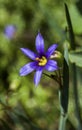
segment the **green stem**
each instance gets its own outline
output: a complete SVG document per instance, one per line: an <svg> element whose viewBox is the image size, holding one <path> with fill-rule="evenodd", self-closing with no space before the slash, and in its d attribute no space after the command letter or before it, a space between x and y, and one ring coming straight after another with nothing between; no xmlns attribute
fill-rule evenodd
<svg viewBox="0 0 82 130"><path fill-rule="evenodd" d="M60 118L59 130L66 130L66 122L67 116L62 115L62 112Z"/></svg>
<svg viewBox="0 0 82 130"><path fill-rule="evenodd" d="M80 105L78 92L77 79L77 75L76 66L73 62L72 66L73 74L73 88L74 98L75 108L76 116L78 120L78 130L82 130L82 121L81 116Z"/></svg>
<svg viewBox="0 0 82 130"><path fill-rule="evenodd" d="M66 130L66 126L67 114L65 113L63 108L61 104L61 93L62 95L61 90L59 90L59 97L60 109L60 117L59 130Z"/></svg>

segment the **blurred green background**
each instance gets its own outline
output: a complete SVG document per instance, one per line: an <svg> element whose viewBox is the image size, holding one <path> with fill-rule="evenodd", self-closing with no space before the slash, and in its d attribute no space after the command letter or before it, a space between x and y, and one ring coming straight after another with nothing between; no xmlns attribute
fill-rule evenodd
<svg viewBox="0 0 82 130"><path fill-rule="evenodd" d="M35 38L39 29L45 40L45 48L47 49L51 44L55 43L59 43L58 50L62 52L63 50L63 44L67 39L69 43L68 34L66 30L67 24L65 14L65 10L64 3L67 3L69 10L74 30L75 37L77 49L82 47L82 0L15 0L0 0L0 129L3 130L57 130L59 121L60 113L59 103L58 96L58 86L56 82L50 79L43 75L43 76L39 85L36 89L33 83L33 77L34 73L28 75L24 77L20 77L19 72L20 68L25 64L29 62L29 59L20 51L20 47L26 47L35 51ZM72 85L71 68L70 69L70 95L68 113L67 130L75 130L77 127L77 120L75 116L73 97ZM16 25L17 29L15 36L12 40L7 39L4 34L4 28L11 24ZM81 102L82 96L82 68L77 66L78 81L78 85L80 105L82 109L82 100Z"/></svg>

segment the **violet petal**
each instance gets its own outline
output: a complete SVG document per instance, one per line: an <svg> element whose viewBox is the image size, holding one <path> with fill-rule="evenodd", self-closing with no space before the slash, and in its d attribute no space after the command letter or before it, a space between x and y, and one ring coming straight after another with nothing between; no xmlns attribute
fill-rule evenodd
<svg viewBox="0 0 82 130"><path fill-rule="evenodd" d="M35 74L34 77L34 83L36 87L39 83L42 75L43 68L42 67L38 67L38 69L37 69Z"/></svg>
<svg viewBox="0 0 82 130"><path fill-rule="evenodd" d="M51 45L48 49L46 53L46 57L49 58L53 52L54 52L58 45L59 44L55 44Z"/></svg>
<svg viewBox="0 0 82 130"><path fill-rule="evenodd" d="M23 53L27 56L33 60L35 60L36 56L36 54L32 51L26 48L20 48Z"/></svg>
<svg viewBox="0 0 82 130"><path fill-rule="evenodd" d="M44 40L41 34L39 32L38 35L37 34L35 42L36 44L36 49L39 54L43 54L42 53L44 54Z"/></svg>
<svg viewBox="0 0 82 130"><path fill-rule="evenodd" d="M20 76L24 76L27 75L36 69L37 67L35 62L31 62L23 66L20 70Z"/></svg>
<svg viewBox="0 0 82 130"><path fill-rule="evenodd" d="M57 70L58 69L57 62L53 60L49 60L46 65L45 68L47 71L52 71L50 72Z"/></svg>
<svg viewBox="0 0 82 130"><path fill-rule="evenodd" d="M12 25L9 25L5 27L4 33L6 37L10 39L13 38L16 31L16 26Z"/></svg>

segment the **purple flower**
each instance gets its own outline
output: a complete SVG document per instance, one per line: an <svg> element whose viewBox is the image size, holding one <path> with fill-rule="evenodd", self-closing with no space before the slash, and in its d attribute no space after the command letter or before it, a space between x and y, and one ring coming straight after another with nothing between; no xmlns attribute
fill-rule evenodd
<svg viewBox="0 0 82 130"><path fill-rule="evenodd" d="M40 81L40 79L42 75L43 70L51 71L51 72L56 70L58 69L57 62L53 60L50 59L50 57L57 47L57 44L54 44L48 48L47 52L45 52L44 47L44 40L41 34L39 32L37 36L36 35L36 39L35 43L36 49L38 53L36 54L32 51L26 48L20 48L22 52L32 60L33 60L33 61L23 66L20 70L20 75L23 76L27 75L33 71L35 70L36 71L34 77L34 84L37 86Z"/></svg>
<svg viewBox="0 0 82 130"><path fill-rule="evenodd" d="M6 25L4 32L5 36L9 39L12 39L14 37L16 30L16 26L14 25L8 25L7 27Z"/></svg>

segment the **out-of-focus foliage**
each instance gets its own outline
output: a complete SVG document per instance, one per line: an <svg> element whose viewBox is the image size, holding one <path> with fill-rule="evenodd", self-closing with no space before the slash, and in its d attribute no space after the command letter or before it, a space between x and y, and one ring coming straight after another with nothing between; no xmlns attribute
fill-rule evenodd
<svg viewBox="0 0 82 130"><path fill-rule="evenodd" d="M35 35L36 37L38 30L39 32L40 30L44 37L45 41L45 45L46 49L50 44L57 43L59 44L58 50L62 52L63 48L63 44L67 39L69 45L68 34L68 30L65 16L65 12L64 3L66 2L68 5L74 30L77 49L82 47L82 8L79 6L82 5L82 4L81 0L25 0L0 0L0 129L3 130L28 130L53 130L58 128L59 114L58 88L58 87L57 83L43 75L43 76L40 83L42 83L37 87L39 88L35 88L33 82L33 74L24 77L20 77L19 73L19 69L25 64L29 62L29 59L21 53L20 48L21 47L27 47L35 51ZM70 96L68 126L67 130L75 129L77 125L77 121L74 114L73 96L72 91L72 87L70 87ZM8 24L12 24L17 27L17 31L14 38L11 40L7 39L4 34L4 29ZM82 86L82 81L80 77L82 76L82 68L77 67L78 78L79 76L78 81L80 100L81 100L82 95L82 91L81 84ZM71 81L72 77L70 73L70 81ZM77 57L75 57L75 60L77 60ZM72 86L71 82L70 82L70 86ZM81 104L81 109L82 107L82 102Z"/></svg>
<svg viewBox="0 0 82 130"><path fill-rule="evenodd" d="M69 54L70 61L73 63L76 63L77 66L82 67L82 51L81 53L82 49L81 51L79 50L80 51L72 52Z"/></svg>

